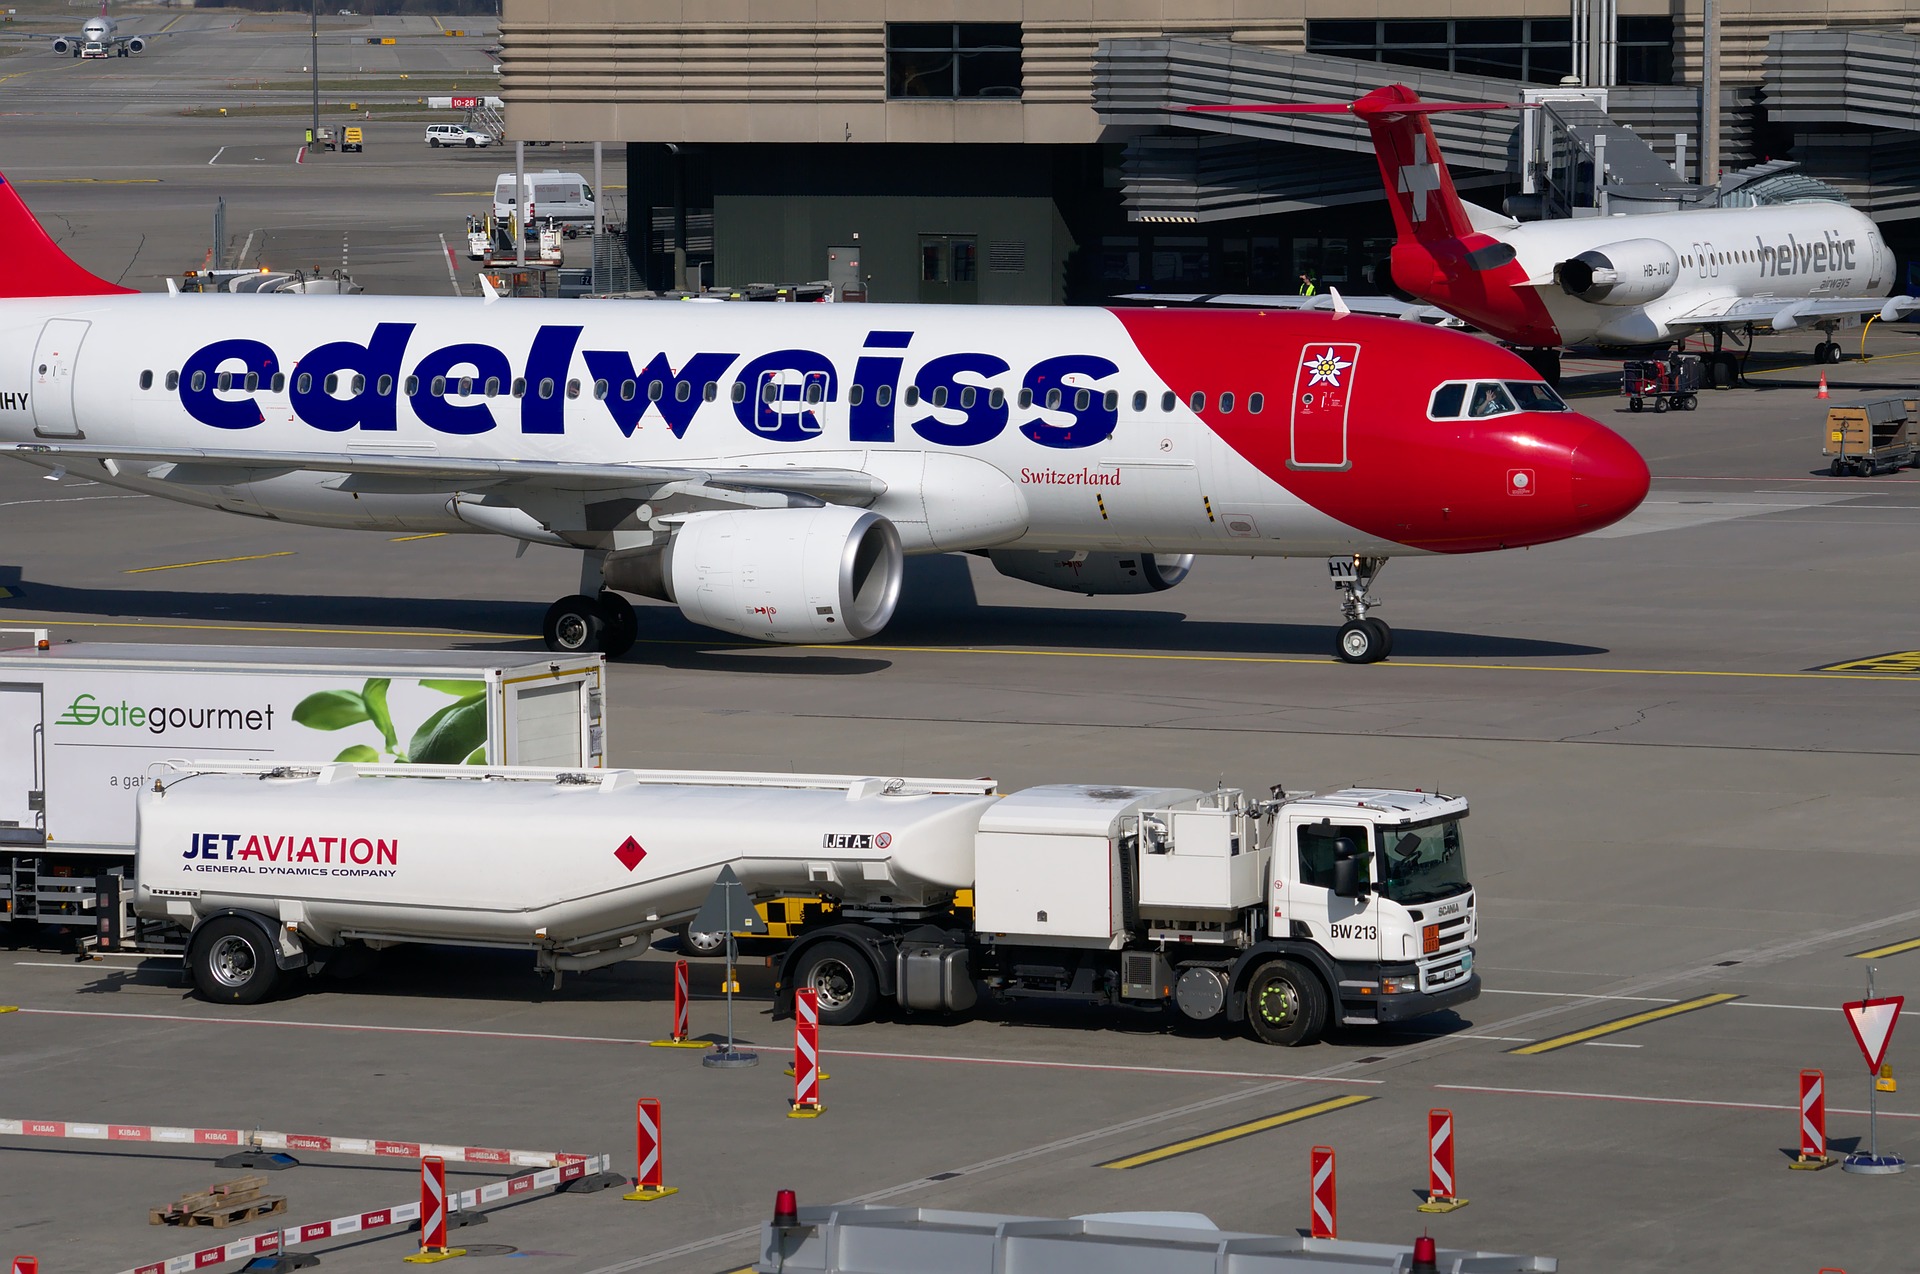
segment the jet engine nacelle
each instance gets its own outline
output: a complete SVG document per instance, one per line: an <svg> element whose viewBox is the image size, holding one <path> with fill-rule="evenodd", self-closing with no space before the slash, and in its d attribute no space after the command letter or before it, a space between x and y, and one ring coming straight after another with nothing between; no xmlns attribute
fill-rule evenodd
<svg viewBox="0 0 1920 1274"><path fill-rule="evenodd" d="M679 523L666 550L630 559L609 558L605 577L609 588L672 600L691 621L733 634L782 643L853 641L871 636L886 626L898 602L904 553L894 524L869 511L839 505L812 508L719 510L690 514Z"/></svg>
<svg viewBox="0 0 1920 1274"><path fill-rule="evenodd" d="M127 47L131 53L138 54L146 47L144 39L136 37L131 39L127 43Z"/></svg>
<svg viewBox="0 0 1920 1274"><path fill-rule="evenodd" d="M1557 280L1565 293L1591 303L1613 306L1633 306L1654 300L1667 293L1679 278L1679 258L1671 246L1659 240L1642 238L1605 245L1560 263L1554 270Z"/></svg>
<svg viewBox="0 0 1920 1274"><path fill-rule="evenodd" d="M1046 552L995 549L986 554L1000 574L1057 590L1078 592L1089 596L1140 594L1164 591L1182 582L1192 567L1194 556L1132 552L1110 553Z"/></svg>
<svg viewBox="0 0 1920 1274"><path fill-rule="evenodd" d="M70 51L73 46L73 41L65 37L55 38L51 45L52 51L57 54L64 54Z"/></svg>

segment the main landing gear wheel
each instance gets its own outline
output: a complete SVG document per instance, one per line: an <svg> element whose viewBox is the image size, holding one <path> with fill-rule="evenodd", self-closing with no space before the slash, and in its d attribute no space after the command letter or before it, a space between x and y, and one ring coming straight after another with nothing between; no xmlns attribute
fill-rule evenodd
<svg viewBox="0 0 1920 1274"><path fill-rule="evenodd" d="M1815 359L1816 364L1839 364L1842 360L1841 346L1837 342L1825 341L1816 346Z"/></svg>
<svg viewBox="0 0 1920 1274"><path fill-rule="evenodd" d="M606 624L597 600L580 595L574 595L557 600L549 609L543 621L543 639L548 649L554 653L572 654L593 652L601 649Z"/></svg>
<svg viewBox="0 0 1920 1274"><path fill-rule="evenodd" d="M617 659L627 653L636 642L638 634L638 620L631 604L618 594L610 591L602 591L596 601L603 625L600 648L609 659Z"/></svg>

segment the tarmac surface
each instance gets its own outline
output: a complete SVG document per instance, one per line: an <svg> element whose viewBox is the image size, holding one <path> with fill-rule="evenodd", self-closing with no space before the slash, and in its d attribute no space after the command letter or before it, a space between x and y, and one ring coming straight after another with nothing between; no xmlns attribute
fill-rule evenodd
<svg viewBox="0 0 1920 1274"><path fill-rule="evenodd" d="M1147 598L1082 599L1003 579L970 558L916 560L899 618L873 642L798 650L749 646L691 627L666 605L641 604L642 642L610 674L613 764L995 776L1007 789L1066 779L1308 788L1380 782L1470 797L1469 867L1482 899L1481 1000L1399 1031L1350 1031L1305 1050L1272 1050L1221 1029L1142 1014L993 1009L956 1023L916 1016L825 1033L826 1116L787 1120L789 1024L766 1017L767 970L743 967L738 1031L763 1054L750 1071L704 1070L695 1052L646 1047L668 1030L670 958L661 954L548 987L518 954L395 951L374 973L250 1009L190 999L168 963L0 949L0 1116L292 1131L614 1155L631 1172L634 1098L664 1102L668 1199L640 1205L612 1193L524 1199L457 1237L557 1272L728 1271L746 1266L774 1195L1053 1216L1128 1208L1202 1211L1226 1228L1285 1234L1307 1225L1309 1147L1338 1149L1342 1236L1556 1256L1565 1270L1911 1270L1920 1178L1789 1172L1800 1069L1825 1070L1834 1149L1865 1139L1868 1078L1837 1006L1862 994L1872 965L1881 995L1920 991L1920 857L1913 834L1920 692L1920 474L1826 477L1806 340L1766 340L1748 388L1702 395L1698 412L1636 416L1607 393L1600 363L1573 365L1578 405L1639 445L1657 477L1643 509L1601 535L1524 552L1394 562L1380 582L1397 654L1365 668L1329 657L1337 610L1320 561L1203 560L1180 589ZM0 625L48 625L63 640L533 649L541 611L575 579L570 555L481 536L386 538L226 518L15 465L0 468ZM214 1150L0 1138L0 1248L40 1254L46 1271L121 1270L275 1224L327 1219L415 1198L410 1164L315 1155L270 1182L290 1203L284 1218L221 1232L150 1227L147 1210L225 1176ZM28 188L34 206L62 205L99 270L154 218L148 259L192 262L214 121L156 116L109 124L49 115L0 133L0 172L158 180L153 190L70 184ZM377 254L459 219L417 172L443 160L411 139L376 179L397 193L377 207L288 167L246 189L262 226L355 219ZM1836 402L1917 392L1920 324L1873 328L1871 360L1827 369ZM1426 1111L1456 1112L1463 1211L1421 1216ZM1899 1031L1888 1056L1907 1085L1880 1098L1880 1147L1920 1156L1920 1112ZM314 1246L327 1270L390 1269L416 1240L385 1231ZM1100 1165L1345 1096L1368 1100L1128 1168ZM719 964L695 962L695 1034L723 1031ZM1688 1008L1542 1051L1513 1051L1684 1005ZM0 81L0 111L36 100ZM462 1188L506 1174L459 1167Z"/></svg>

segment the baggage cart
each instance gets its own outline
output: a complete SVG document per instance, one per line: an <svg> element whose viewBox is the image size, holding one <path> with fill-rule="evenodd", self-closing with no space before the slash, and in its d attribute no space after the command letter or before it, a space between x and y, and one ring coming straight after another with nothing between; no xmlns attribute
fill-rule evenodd
<svg viewBox="0 0 1920 1274"><path fill-rule="evenodd" d="M1630 411L1641 412L1650 401L1655 412L1672 410L1689 411L1697 408L1697 391L1701 388L1703 362L1699 355L1682 354L1658 358L1628 361L1623 365L1621 393L1628 398Z"/></svg>
<svg viewBox="0 0 1920 1274"><path fill-rule="evenodd" d="M1916 417L1920 417L1920 399L1891 398L1829 408L1823 427L1821 453L1829 459L1828 473L1834 477L1849 473L1868 477L1880 471L1890 472L1916 463L1916 443L1920 443L1916 428Z"/></svg>

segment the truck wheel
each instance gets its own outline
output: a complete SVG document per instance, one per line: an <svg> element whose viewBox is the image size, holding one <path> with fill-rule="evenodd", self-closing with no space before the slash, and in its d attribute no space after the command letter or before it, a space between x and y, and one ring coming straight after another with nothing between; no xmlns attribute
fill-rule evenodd
<svg viewBox="0 0 1920 1274"><path fill-rule="evenodd" d="M1276 960L1263 965L1255 971L1247 986L1247 1018L1255 1038L1266 1044L1292 1046L1311 1042L1319 1036L1327 1014L1324 996L1317 978L1300 964L1286 960Z"/></svg>
<svg viewBox="0 0 1920 1274"><path fill-rule="evenodd" d="M838 1026L857 1024L870 1017L878 997L875 974L866 957L848 943L825 941L810 949L802 959L795 977L795 988L813 989L817 994L820 1020L823 1025Z"/></svg>
<svg viewBox="0 0 1920 1274"><path fill-rule="evenodd" d="M724 955L726 948L726 935L714 933L695 933L690 925L682 928L679 933L682 953L699 957Z"/></svg>
<svg viewBox="0 0 1920 1274"><path fill-rule="evenodd" d="M216 1003L255 1004L265 999L275 987L279 972L269 938L258 926L236 916L221 916L209 922L199 931L192 946L192 972L197 990L203 998Z"/></svg>

